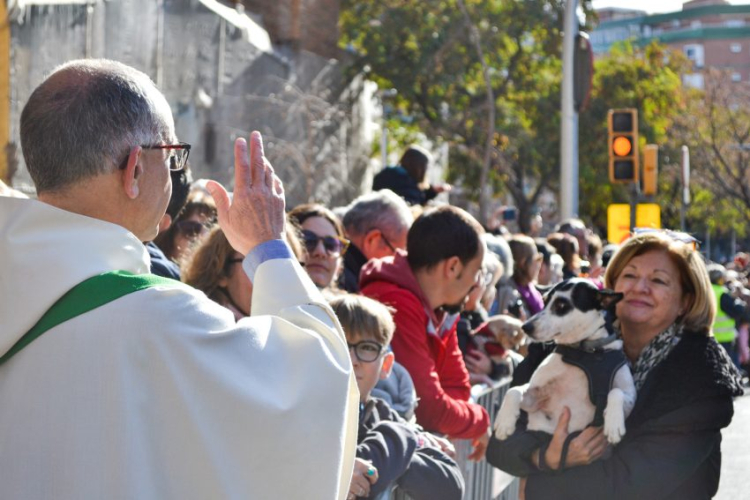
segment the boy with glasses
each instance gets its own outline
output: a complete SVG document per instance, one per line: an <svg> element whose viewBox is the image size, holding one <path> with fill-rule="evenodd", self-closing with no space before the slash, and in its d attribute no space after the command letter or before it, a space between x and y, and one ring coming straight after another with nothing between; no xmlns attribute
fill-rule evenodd
<svg viewBox="0 0 750 500"><path fill-rule="evenodd" d="M463 498L464 482L459 468L448 454L453 455L453 447L448 441L420 431L417 427L403 420L385 401L370 396L371 392L378 380L388 376L394 361L394 355L388 348L395 326L389 311L383 304L362 296L346 294L335 298L330 303L344 330L355 375L360 393L360 402L357 458L348 498L366 497L373 498L395 486L415 500L424 499L438 500Z"/></svg>

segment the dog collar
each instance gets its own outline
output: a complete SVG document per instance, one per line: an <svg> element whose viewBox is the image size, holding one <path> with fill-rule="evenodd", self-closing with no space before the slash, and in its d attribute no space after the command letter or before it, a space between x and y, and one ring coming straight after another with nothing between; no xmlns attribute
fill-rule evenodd
<svg viewBox="0 0 750 500"><path fill-rule="evenodd" d="M589 352L594 352L611 343L618 339L617 333L612 333L606 337L598 339L592 340L585 340L580 342L577 347L578 349Z"/></svg>

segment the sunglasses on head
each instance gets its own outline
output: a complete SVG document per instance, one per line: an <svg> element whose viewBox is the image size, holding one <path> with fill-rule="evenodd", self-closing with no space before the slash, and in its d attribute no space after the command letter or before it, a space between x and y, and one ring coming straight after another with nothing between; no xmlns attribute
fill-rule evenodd
<svg viewBox="0 0 750 500"><path fill-rule="evenodd" d="M178 232L184 236L191 239L196 238L202 234L207 228L203 223L196 221L188 220L184 220L176 223L175 225Z"/></svg>
<svg viewBox="0 0 750 500"><path fill-rule="evenodd" d="M636 236L640 234L655 233L662 234L670 238L675 241L680 242L691 247L694 250L698 250L700 243L700 241L691 235L681 231L675 231L668 229L637 227L633 229L633 235Z"/></svg>
<svg viewBox="0 0 750 500"><path fill-rule="evenodd" d="M307 230L302 230L302 236L303 242L308 253L313 253L318 246L318 242L322 242L326 252L331 255L340 255L344 253L349 244L349 240L335 236L319 236L314 232Z"/></svg>

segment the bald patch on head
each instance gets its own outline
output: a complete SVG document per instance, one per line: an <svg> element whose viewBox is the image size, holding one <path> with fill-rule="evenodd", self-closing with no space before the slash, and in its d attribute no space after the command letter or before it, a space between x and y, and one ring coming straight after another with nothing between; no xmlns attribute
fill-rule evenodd
<svg viewBox="0 0 750 500"><path fill-rule="evenodd" d="M58 190L86 178L113 172L132 147L157 142L175 142L174 125L169 104L146 74L121 63L107 60L76 60L60 66L32 93L21 115L21 143L26 164L39 192Z"/></svg>

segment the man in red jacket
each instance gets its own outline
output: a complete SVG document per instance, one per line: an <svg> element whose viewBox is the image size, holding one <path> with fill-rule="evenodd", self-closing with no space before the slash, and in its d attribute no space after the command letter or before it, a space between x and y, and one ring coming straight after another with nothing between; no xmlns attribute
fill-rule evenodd
<svg viewBox="0 0 750 500"><path fill-rule="evenodd" d="M413 379L419 400L416 412L417 422L427 430L444 434L452 438L473 439L474 450L469 458L481 460L488 442L489 415L481 406L469 402L470 392L469 377L457 342L456 327L459 314L470 291L482 282L482 265L485 249L481 236L483 229L471 215L456 207L443 206L425 212L412 226L407 237L408 254L400 250L394 256L370 261L362 270L360 284L362 294L393 307L396 330L391 344L397 360L407 369Z"/></svg>

